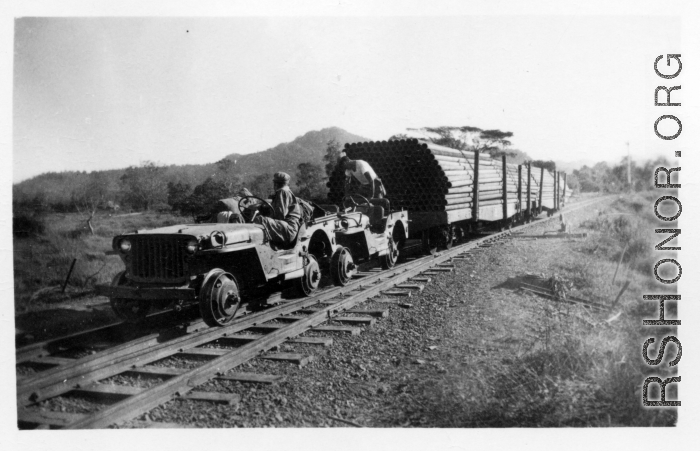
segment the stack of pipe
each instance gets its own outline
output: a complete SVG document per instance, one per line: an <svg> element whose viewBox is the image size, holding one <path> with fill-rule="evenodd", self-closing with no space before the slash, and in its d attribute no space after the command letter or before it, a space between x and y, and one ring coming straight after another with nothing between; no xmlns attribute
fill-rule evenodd
<svg viewBox="0 0 700 451"><path fill-rule="evenodd" d="M414 211L449 211L473 207L475 156L473 152L453 149L413 139L345 144L345 151L350 159L367 161L382 180L393 207L402 208ZM479 188L479 207L503 204L503 170L502 161L480 153L478 178ZM508 204L518 203L518 165L506 164L506 187ZM343 198L345 172L338 167L326 184L330 188L329 199L337 203ZM531 201L537 201L539 170L532 169L531 176ZM521 175L522 192L521 207L526 209L527 170L524 166Z"/></svg>

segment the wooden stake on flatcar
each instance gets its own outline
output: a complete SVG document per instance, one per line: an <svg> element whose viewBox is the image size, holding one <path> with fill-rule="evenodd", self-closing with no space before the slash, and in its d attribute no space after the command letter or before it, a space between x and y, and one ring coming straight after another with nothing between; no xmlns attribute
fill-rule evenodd
<svg viewBox="0 0 700 451"><path fill-rule="evenodd" d="M474 221L477 221L479 216L479 153L480 152L476 151L474 157L474 170L473 183L474 189L472 199L472 206L473 210L472 217Z"/></svg>
<svg viewBox="0 0 700 451"><path fill-rule="evenodd" d="M503 204L502 208L503 216L503 220L506 221L507 217L507 203L508 199L507 194L507 175L506 156L504 153L502 156L502 194Z"/></svg>
<svg viewBox="0 0 700 451"><path fill-rule="evenodd" d="M531 164L529 161L527 164L527 211L528 221L531 217Z"/></svg>

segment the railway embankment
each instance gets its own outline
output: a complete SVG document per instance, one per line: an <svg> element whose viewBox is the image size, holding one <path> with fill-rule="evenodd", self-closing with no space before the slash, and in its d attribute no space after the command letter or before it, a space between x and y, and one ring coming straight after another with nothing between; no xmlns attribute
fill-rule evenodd
<svg viewBox="0 0 700 451"><path fill-rule="evenodd" d="M605 206L583 209L564 217L571 233L586 233L586 238L515 238L471 252L467 258L455 261L455 271L435 275L421 292L413 292L410 298L377 298L361 307L367 309L388 309L388 314L356 336L333 336L333 345L326 347L286 343L277 350L314 356L305 366L255 359L239 370L283 376L277 384L249 384L219 380L206 383L201 390L238 394L241 400L233 406L192 401L172 401L154 409L124 427L162 422L202 427L508 427L662 425L675 424L675 410L652 414L640 407L642 361L639 351L641 317L652 315L653 308L642 304L641 293L652 282L638 266L645 252L623 258L618 268L619 257L625 243L618 238L619 249L610 247L617 234L627 233L629 241L639 239L631 222L600 226L607 216L626 216L635 201L620 198ZM522 280L538 277L567 286L565 295L611 306L608 310L596 310L577 304L559 302L522 289ZM528 235L556 232L561 223L554 221L527 231ZM629 287L618 297L626 281Z"/></svg>
<svg viewBox="0 0 700 451"><path fill-rule="evenodd" d="M644 273L645 249L653 250L653 238L648 242L642 231L650 229L643 218L632 216L636 203L645 199L617 199L563 216L570 235L551 238L562 226L558 220L531 227L523 234L474 249L453 262L454 270L432 274L421 290L411 290L411 296L379 296L358 307L375 313L375 321L354 325L363 331L358 335L306 331L295 343L285 342L271 351L303 358L278 360L255 358L236 368L234 372L276 376L256 383L234 381L224 373L196 388L228 402L177 399L160 405L117 427L386 427L504 427L673 425L676 417L674 409L652 414L640 407L643 362L639 350L642 317L653 317L654 305L644 305L641 295L654 280ZM66 413L84 414L104 407L87 398L68 396L43 400L37 408ZM102 383L139 387L149 386L148 378L127 375L113 376ZM189 369L193 362L175 356L152 364L175 371ZM528 289L535 282L552 291L547 297ZM302 341L308 338L332 338L326 346ZM605 306L596 309L573 300L584 300Z"/></svg>

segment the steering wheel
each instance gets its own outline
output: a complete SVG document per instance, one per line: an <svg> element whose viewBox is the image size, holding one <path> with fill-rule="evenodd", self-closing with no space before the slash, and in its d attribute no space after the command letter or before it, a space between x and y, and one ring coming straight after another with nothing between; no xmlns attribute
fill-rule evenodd
<svg viewBox="0 0 700 451"><path fill-rule="evenodd" d="M368 199L363 196L359 194L353 194L343 197L342 202L343 209L352 208L354 212L356 207L365 205L369 208L371 208L371 204ZM364 203L357 203L354 199L355 197L361 199ZM349 204L349 200L353 204Z"/></svg>
<svg viewBox="0 0 700 451"><path fill-rule="evenodd" d="M271 204L267 201L256 196L244 196L239 200L238 205L239 210L247 223L252 223L259 212L260 213L265 216L271 216L273 211ZM243 213L244 211L248 212L253 211L252 215L249 219ZM257 200L257 203L253 203L252 200ZM264 209L263 213L260 212Z"/></svg>

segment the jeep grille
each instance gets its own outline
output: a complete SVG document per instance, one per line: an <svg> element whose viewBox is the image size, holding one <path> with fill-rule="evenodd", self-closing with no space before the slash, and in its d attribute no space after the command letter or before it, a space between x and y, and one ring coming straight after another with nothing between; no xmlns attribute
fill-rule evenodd
<svg viewBox="0 0 700 451"><path fill-rule="evenodd" d="M132 234L129 238L132 244L130 272L131 278L138 281L171 282L185 279L188 274L188 267L186 259L186 244L193 238L188 236L150 235L136 236Z"/></svg>

